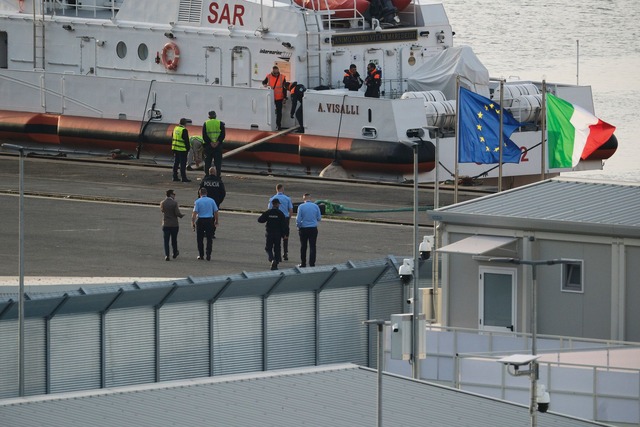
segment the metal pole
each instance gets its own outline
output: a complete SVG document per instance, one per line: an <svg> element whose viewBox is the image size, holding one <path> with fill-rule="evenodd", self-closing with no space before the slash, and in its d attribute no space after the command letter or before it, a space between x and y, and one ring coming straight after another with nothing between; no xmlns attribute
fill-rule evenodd
<svg viewBox="0 0 640 427"><path fill-rule="evenodd" d="M576 40L576 85L579 85L579 40Z"/></svg>
<svg viewBox="0 0 640 427"><path fill-rule="evenodd" d="M542 126L541 139L541 180L545 180L545 176L547 157L546 153L547 151L546 142L547 140L546 135L547 131L546 112L546 98L547 90L546 81L547 80L543 79L542 84L542 109L541 122Z"/></svg>
<svg viewBox="0 0 640 427"><path fill-rule="evenodd" d="M454 179L454 204L458 203L458 190L459 168L458 154L459 148L459 140L460 118L460 103L459 99L460 95L460 77L459 74L456 78L456 116L455 137L454 158L455 156Z"/></svg>
<svg viewBox="0 0 640 427"><path fill-rule="evenodd" d="M418 206L418 144L413 144L414 154L414 190L413 199L414 209L414 237L413 246L414 254L413 295L412 336L412 359L413 363L412 367L413 379L419 379L418 336L419 336L418 319L418 294L419 272L419 247Z"/></svg>
<svg viewBox="0 0 640 427"><path fill-rule="evenodd" d="M384 333L383 335L384 327L384 323L380 322L378 324L378 345L377 388L377 426L382 427L383 423L382 418L382 388L383 384L382 382L383 376L382 376L384 360Z"/></svg>
<svg viewBox="0 0 640 427"><path fill-rule="evenodd" d="M531 306L531 332L532 338L531 351L532 355L537 355L537 268L536 270L537 264L533 263L531 265L532 269ZM529 408L531 419L531 427L537 427L537 410L536 406L538 370L538 365L536 361L533 361L531 365L532 370L531 377L531 385L530 408Z"/></svg>
<svg viewBox="0 0 640 427"><path fill-rule="evenodd" d="M500 120L499 131L499 136L498 140L499 144L499 169L498 188L498 192L502 192L503 168L503 142L504 128L503 111L504 97L503 99L504 91L504 81L502 78L500 81L500 100L499 98L500 106L500 112L499 116Z"/></svg>
<svg viewBox="0 0 640 427"><path fill-rule="evenodd" d="M20 397L24 396L25 359L24 306L24 147L11 144L2 144L3 148L19 152L19 288L18 311L19 334L18 335L19 388L18 392Z"/></svg>
<svg viewBox="0 0 640 427"><path fill-rule="evenodd" d="M366 325L375 324L378 326L378 349L377 372L377 427L382 427L382 382L383 376L382 376L384 365L384 325L389 323L384 320L377 319L375 320L368 320L361 322Z"/></svg>
<svg viewBox="0 0 640 427"><path fill-rule="evenodd" d="M435 169L434 198L434 209L439 209L439 175L438 171L439 167L439 139L438 130L435 131L436 135L435 157L436 171Z"/></svg>

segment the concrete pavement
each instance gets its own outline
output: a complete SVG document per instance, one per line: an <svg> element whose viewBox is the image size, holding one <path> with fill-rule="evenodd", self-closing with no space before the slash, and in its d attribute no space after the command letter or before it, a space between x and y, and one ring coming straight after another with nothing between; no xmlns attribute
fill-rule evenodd
<svg viewBox="0 0 640 427"><path fill-rule="evenodd" d="M413 187L330 181L319 179L291 178L223 173L227 196L223 204L211 262L196 260L197 250L189 218L201 176L200 172L189 172L192 183L171 182L171 169L146 166L142 164L116 164L32 158L26 158L24 175L25 193L25 285L51 283L86 277L97 283L111 283L119 278L174 278L192 276L209 276L268 270L269 266L264 249L264 226L257 223L257 217L264 209L278 182L284 183L286 192L297 203L303 193L310 192L315 200L328 200L354 210L324 217L319 229L317 265L342 263L352 260L382 258L390 254L409 258L412 253L413 231ZM0 156L0 215L2 222L0 233L0 284L17 286L19 270L19 164L17 156ZM164 260L159 204L168 188L173 188L184 215L178 239L180 256L168 262ZM299 263L299 240L293 227L288 261L281 264L280 268L291 268ZM420 236L431 233L426 213L419 214ZM432 205L432 190L420 189L420 205ZM451 203L446 195L441 195L441 204ZM69 278L52 280L51 276Z"/></svg>

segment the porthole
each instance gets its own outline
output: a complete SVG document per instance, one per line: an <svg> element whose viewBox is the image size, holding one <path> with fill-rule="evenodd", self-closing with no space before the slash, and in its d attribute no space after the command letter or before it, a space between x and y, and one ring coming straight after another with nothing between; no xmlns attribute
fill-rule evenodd
<svg viewBox="0 0 640 427"><path fill-rule="evenodd" d="M116 52L118 57L122 59L122 58L126 57L127 53L127 47L125 43L121 41L117 44L116 48Z"/></svg>
<svg viewBox="0 0 640 427"><path fill-rule="evenodd" d="M138 46L138 55L139 59L144 60L146 60L148 57L148 52L149 54L148 48L146 44L143 43Z"/></svg>

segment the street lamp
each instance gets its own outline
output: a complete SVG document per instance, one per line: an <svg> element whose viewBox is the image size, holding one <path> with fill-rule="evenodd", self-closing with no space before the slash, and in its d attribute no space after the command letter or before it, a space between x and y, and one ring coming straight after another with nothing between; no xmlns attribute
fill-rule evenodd
<svg viewBox="0 0 640 427"><path fill-rule="evenodd" d="M6 143L1 146L2 148L19 152L19 289L18 312L19 333L18 342L19 376L19 397L24 396L25 358L24 350L25 346L24 331L24 153L25 147Z"/></svg>
<svg viewBox="0 0 640 427"><path fill-rule="evenodd" d="M418 203L418 158L419 142L411 141L400 141L405 145L410 146L413 150L413 236L413 281L412 306L413 310L412 321L412 375L414 379L419 379L419 360L418 356L419 352L418 338L419 334L418 315L418 299L419 267L419 231L418 212L419 208Z"/></svg>
<svg viewBox="0 0 640 427"><path fill-rule="evenodd" d="M425 129L434 130L435 136L435 156L434 188L433 209L435 210L439 208L439 133L438 135L439 127L435 126L426 126ZM432 262L432 283L434 299L436 296L438 291L439 259L439 253L434 250ZM434 249L438 247L438 221L434 219L433 228L434 235L433 239ZM436 318L437 320L437 313Z"/></svg>
<svg viewBox="0 0 640 427"><path fill-rule="evenodd" d="M568 264L576 261L561 258L557 259L543 260L524 260L516 258L490 257L473 257L477 260L498 263L508 263L518 265L528 265L532 267L531 305L530 323L531 337L532 335L531 352L532 356L537 356L537 271L536 267L542 265ZM531 427L537 427L537 381L539 378L538 365L534 358L531 362L531 370L530 374L531 384L531 389L529 410L531 419Z"/></svg>
<svg viewBox="0 0 640 427"><path fill-rule="evenodd" d="M368 320L361 322L364 324L376 324L378 327L378 350L377 357L378 355L377 364L377 427L382 427L382 375L384 363L384 325L390 323L384 320L377 319L375 320Z"/></svg>

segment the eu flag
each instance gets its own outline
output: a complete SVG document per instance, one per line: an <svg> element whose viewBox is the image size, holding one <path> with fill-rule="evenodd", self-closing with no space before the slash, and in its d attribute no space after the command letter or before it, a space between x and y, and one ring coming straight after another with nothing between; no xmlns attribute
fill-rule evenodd
<svg viewBox="0 0 640 427"><path fill-rule="evenodd" d="M459 95L459 112L458 116L459 148L458 161L462 163L494 164L499 162L500 105L482 96L461 87ZM519 127L520 123L514 119L510 112L503 110L503 144L502 157L503 163L519 163L521 155L520 148L509 138L515 129Z"/></svg>

